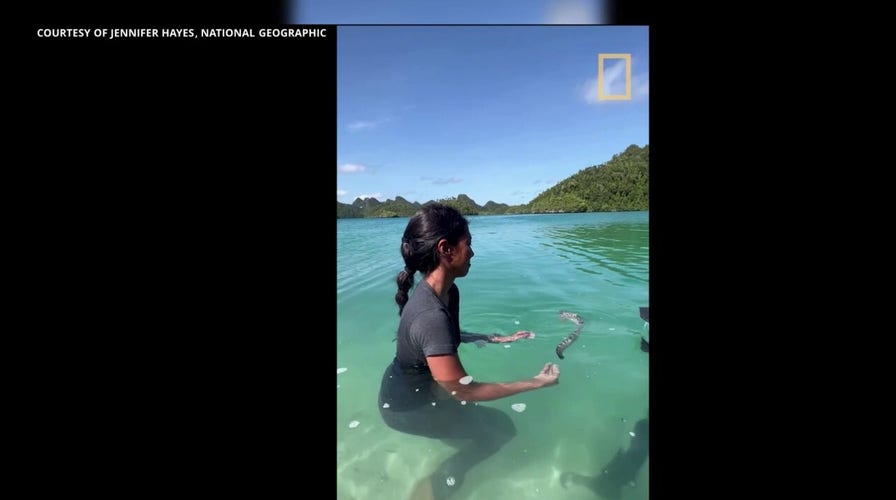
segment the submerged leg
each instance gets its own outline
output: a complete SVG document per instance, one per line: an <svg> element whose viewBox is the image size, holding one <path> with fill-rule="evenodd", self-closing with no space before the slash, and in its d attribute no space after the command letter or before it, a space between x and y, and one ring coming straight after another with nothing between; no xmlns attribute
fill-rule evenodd
<svg viewBox="0 0 896 500"><path fill-rule="evenodd" d="M480 463L493 455L516 435L516 429L510 417L502 411L489 407L474 405L461 405L451 401L435 407L426 407L414 411L383 415L390 427L403 432L444 440L458 450L439 465L433 473L416 484L410 497L415 500L432 499L442 500L448 498L461 487L467 473Z"/></svg>

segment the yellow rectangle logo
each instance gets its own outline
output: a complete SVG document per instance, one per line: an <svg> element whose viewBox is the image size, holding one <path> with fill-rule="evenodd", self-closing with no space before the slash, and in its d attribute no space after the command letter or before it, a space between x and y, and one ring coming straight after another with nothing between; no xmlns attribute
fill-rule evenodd
<svg viewBox="0 0 896 500"><path fill-rule="evenodd" d="M598 54L598 100L631 100L631 54L617 54L610 53L606 54ZM625 94L608 94L604 93L604 61L607 59L620 59L625 61Z"/></svg>

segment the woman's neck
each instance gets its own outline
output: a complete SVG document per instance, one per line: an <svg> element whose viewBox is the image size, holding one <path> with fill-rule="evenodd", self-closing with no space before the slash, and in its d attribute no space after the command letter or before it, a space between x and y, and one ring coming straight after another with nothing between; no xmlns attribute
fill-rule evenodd
<svg viewBox="0 0 896 500"><path fill-rule="evenodd" d="M424 279L435 292L438 297L447 305L449 302L449 295L448 293L454 281L454 279L446 274L443 269L438 268L427 275Z"/></svg>

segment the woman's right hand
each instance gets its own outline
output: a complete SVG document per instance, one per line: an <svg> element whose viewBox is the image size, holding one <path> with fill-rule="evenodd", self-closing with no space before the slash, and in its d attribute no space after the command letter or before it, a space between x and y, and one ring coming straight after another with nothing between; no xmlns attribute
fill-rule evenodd
<svg viewBox="0 0 896 500"><path fill-rule="evenodd" d="M547 363L541 371L533 378L539 382L541 387L545 387L559 383L559 376L560 372L558 364Z"/></svg>

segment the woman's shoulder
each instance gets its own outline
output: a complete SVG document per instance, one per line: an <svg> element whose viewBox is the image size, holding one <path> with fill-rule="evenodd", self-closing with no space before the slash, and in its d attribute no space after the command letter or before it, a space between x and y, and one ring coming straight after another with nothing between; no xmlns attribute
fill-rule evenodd
<svg viewBox="0 0 896 500"><path fill-rule="evenodd" d="M403 311L402 316L408 315L415 316L428 311L437 311L444 308L444 305L431 290L417 290L409 299Z"/></svg>

